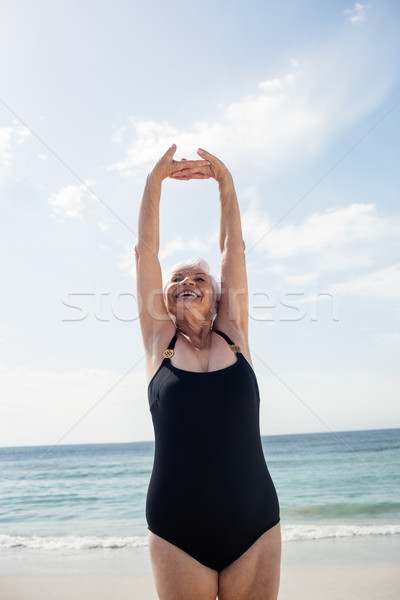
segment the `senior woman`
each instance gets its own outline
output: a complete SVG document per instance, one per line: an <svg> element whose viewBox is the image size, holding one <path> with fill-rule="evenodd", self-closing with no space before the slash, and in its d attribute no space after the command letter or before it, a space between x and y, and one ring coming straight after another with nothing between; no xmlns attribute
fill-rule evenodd
<svg viewBox="0 0 400 600"><path fill-rule="evenodd" d="M139 212L138 240L135 246L141 329L146 353L149 401L155 432L155 453L153 470L147 495L146 514L149 530L149 548L155 584L160 600L216 600L275 600L278 594L281 550L278 499L263 456L259 428L259 393L248 346L248 310L246 269L239 208L231 174L222 162L205 150L198 149L200 161L173 160L177 148L173 144L148 175ZM159 210L162 182L167 177L182 180L215 178L219 186L220 212L221 292L210 273L206 262L198 259L177 265L169 274L164 290L159 259ZM193 232L196 226L196 214L188 225Z"/></svg>

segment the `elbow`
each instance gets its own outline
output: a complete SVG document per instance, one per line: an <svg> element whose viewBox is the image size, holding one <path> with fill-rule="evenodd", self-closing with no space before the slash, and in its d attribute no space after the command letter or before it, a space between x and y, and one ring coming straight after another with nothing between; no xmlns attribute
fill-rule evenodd
<svg viewBox="0 0 400 600"><path fill-rule="evenodd" d="M140 257L142 257L146 252L151 251L152 251L151 247L143 241L138 240L134 246L134 250L136 261L138 261Z"/></svg>
<svg viewBox="0 0 400 600"><path fill-rule="evenodd" d="M158 261L158 250L150 245L143 241L139 241L135 243L134 250L136 266L138 268L139 263L146 264L151 264L151 262L154 258Z"/></svg>
<svg viewBox="0 0 400 600"><path fill-rule="evenodd" d="M134 247L134 251L136 268L138 268L139 264L139 263L144 260L149 249L143 243L137 242Z"/></svg>
<svg viewBox="0 0 400 600"><path fill-rule="evenodd" d="M159 249L159 244L157 239L153 239L151 238L138 236L134 248L135 255L137 259L141 256L144 256L148 254L158 255Z"/></svg>
<svg viewBox="0 0 400 600"><path fill-rule="evenodd" d="M243 239L233 240L228 237L221 246L221 254L245 254L246 245Z"/></svg>

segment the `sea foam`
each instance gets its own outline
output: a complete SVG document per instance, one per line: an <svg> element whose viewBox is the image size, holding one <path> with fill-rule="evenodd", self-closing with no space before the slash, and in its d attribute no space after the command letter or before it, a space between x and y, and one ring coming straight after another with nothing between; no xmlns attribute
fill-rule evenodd
<svg viewBox="0 0 400 600"><path fill-rule="evenodd" d="M68 550L75 551L103 549L115 550L127 548L135 548L148 546L147 536L130 536L124 537L110 536L106 537L86 536L17 536L2 534L0 538L0 550L23 548L34 550L61 551ZM282 527L282 538L284 542L307 540L316 540L334 538L344 538L362 536L380 536L400 534L400 525L396 524L368 525L287 525Z"/></svg>

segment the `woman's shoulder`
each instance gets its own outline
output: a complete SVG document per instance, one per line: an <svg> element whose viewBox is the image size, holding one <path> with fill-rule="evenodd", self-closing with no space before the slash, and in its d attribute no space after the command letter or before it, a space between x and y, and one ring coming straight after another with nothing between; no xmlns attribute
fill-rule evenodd
<svg viewBox="0 0 400 600"><path fill-rule="evenodd" d="M163 357L163 353L168 347L176 332L176 328L173 321L169 320L161 327L154 331L151 338L146 345L146 362L148 378L150 380L161 364Z"/></svg>
<svg viewBox="0 0 400 600"><path fill-rule="evenodd" d="M245 357L247 361L251 364L251 358L248 340L248 332L241 329L235 322L228 319L220 319L217 314L213 325L213 329L220 331L229 337L232 343L240 347L241 352Z"/></svg>
<svg viewBox="0 0 400 600"><path fill-rule="evenodd" d="M213 329L220 331L226 334L235 344L239 344L239 341L244 342L248 345L248 338L247 329L245 332L235 321L225 318L221 318L218 314L214 321L213 325Z"/></svg>

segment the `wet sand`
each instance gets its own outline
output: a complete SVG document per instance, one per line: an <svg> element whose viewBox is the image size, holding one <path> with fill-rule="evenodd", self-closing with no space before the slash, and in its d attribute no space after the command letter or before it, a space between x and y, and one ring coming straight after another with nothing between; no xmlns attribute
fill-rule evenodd
<svg viewBox="0 0 400 600"><path fill-rule="evenodd" d="M398 558L400 554L400 536L391 536L287 542L283 546L281 586L279 600L367 600L397 600L400 596L400 571ZM148 548L136 548L125 551L111 551L100 553L56 556L40 553L15 552L2 557L0 577L0 600L158 600L152 579Z"/></svg>

